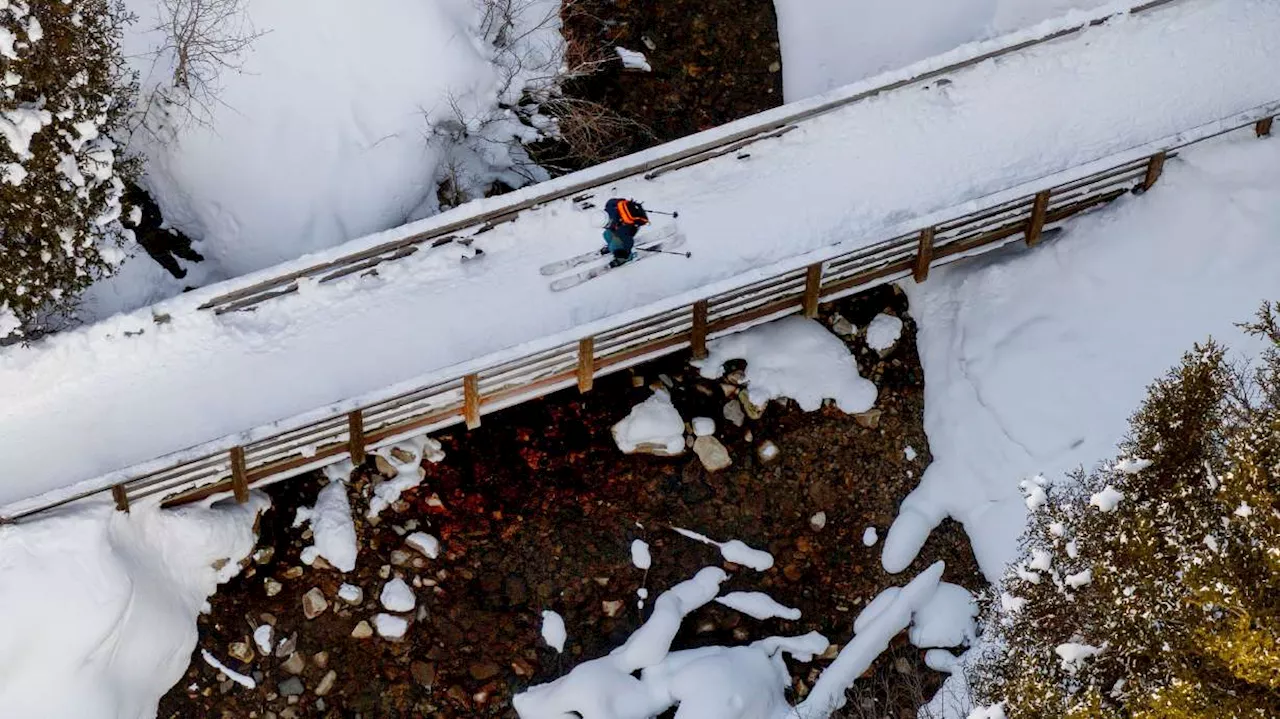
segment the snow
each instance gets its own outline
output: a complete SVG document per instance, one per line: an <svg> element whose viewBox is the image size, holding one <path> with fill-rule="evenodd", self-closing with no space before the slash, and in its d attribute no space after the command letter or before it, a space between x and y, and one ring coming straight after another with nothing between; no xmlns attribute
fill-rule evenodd
<svg viewBox="0 0 1280 719"><path fill-rule="evenodd" d="M615 47L615 50L625 68L647 72L651 72L652 69L643 52L629 50L621 47Z"/></svg>
<svg viewBox="0 0 1280 719"><path fill-rule="evenodd" d="M755 549L736 539L725 542L718 542L698 533L685 529L673 526L672 529L683 536L700 542L718 547L722 556L726 561L741 565L761 572L770 569L774 563L772 555L762 550Z"/></svg>
<svg viewBox="0 0 1280 719"><path fill-rule="evenodd" d="M1064 581L1067 585L1073 588L1078 588L1090 584L1092 580L1092 569L1085 569L1085 570L1067 576Z"/></svg>
<svg viewBox="0 0 1280 719"><path fill-rule="evenodd" d="M644 447L654 447L668 455L682 454L685 448L684 422L671 402L669 393L663 388L655 391L649 398L633 407L630 413L613 427L613 435L618 448L629 455Z"/></svg>
<svg viewBox="0 0 1280 719"><path fill-rule="evenodd" d="M340 599L349 604L355 605L363 602L363 590L359 587L351 584L343 583L339 588L337 595Z"/></svg>
<svg viewBox="0 0 1280 719"><path fill-rule="evenodd" d="M459 267L456 242L378 267L377 277L354 276L265 304L254 312L220 315L195 309L221 292L263 280L264 273L198 289L149 308L0 352L0 460L16 478L0 491L3 504L85 480L101 488L164 455L197 456L271 434L507 359L551 348L783 271L802 267L928 221L993 192L1021 193L1035 180L1142 146L1280 98L1280 73L1270 72L1280 31L1280 5L1211 0L1169 6L1028 51L954 72L946 88L911 87L815 117L779 139L752 144L749 161L725 156L647 181L637 177L609 184L621 195L680 209L679 229L699 246L691 259L656 259L564 293L551 293L533 268L596 244L601 212L576 210L570 199L548 202L483 234L484 261ZM970 55L990 43L843 89L831 96L773 111L641 155L463 208L347 244L344 253L408 236L643 161L809 108ZM395 352L350 352L351 336L395 343ZM338 251L327 251L272 269L272 275L332 259ZM1172 177L1194 152L1186 151L1165 170ZM77 437L77 452L57 451L65 436ZM1169 181L1141 201L1160 204ZM425 318L430 317L431 332L407 331ZM743 207L771 207L770 213L737 213ZM1271 152L1260 142L1250 150L1262 159ZM1024 33L993 44L1026 40ZM156 325L152 312L171 318Z"/></svg>
<svg viewBox="0 0 1280 719"><path fill-rule="evenodd" d="M304 564L311 565L317 556L322 557L332 566L342 572L352 571L355 567L358 550L356 534L345 483L331 480L317 495L314 507L299 507L292 526L297 527L304 523L309 523L313 534L313 544L303 549L299 558Z"/></svg>
<svg viewBox="0 0 1280 719"><path fill-rule="evenodd" d="M1090 505L1098 508L1103 512L1110 512L1115 510L1119 503L1125 495L1108 484L1103 490L1090 496Z"/></svg>
<svg viewBox="0 0 1280 719"><path fill-rule="evenodd" d="M271 654L273 647L273 643L274 630L272 625L264 624L257 627L253 634L253 640L260 653L265 656Z"/></svg>
<svg viewBox="0 0 1280 719"><path fill-rule="evenodd" d="M399 500L402 493L419 485L426 474L420 465L424 457L431 462L438 463L444 456L438 441L426 436L418 436L376 452L396 470L396 475L389 479L380 479L375 484L366 517L370 519L376 518L387 508ZM412 457L408 462L400 462L392 451L393 448L399 448Z"/></svg>
<svg viewBox="0 0 1280 719"><path fill-rule="evenodd" d="M876 316L867 327L866 338L868 345L871 349L881 352L891 349L899 340L903 326L902 320L895 316L882 313Z"/></svg>
<svg viewBox="0 0 1280 719"><path fill-rule="evenodd" d="M697 417L692 420L692 424L694 435L698 437L714 435L716 426L714 419L706 417Z"/></svg>
<svg viewBox="0 0 1280 719"><path fill-rule="evenodd" d="M904 448L904 456L907 461L914 461L918 455L916 451L912 446L909 445Z"/></svg>
<svg viewBox="0 0 1280 719"><path fill-rule="evenodd" d="M404 618L397 616L384 613L378 613L373 618L374 626L379 636L389 639L396 640L402 638L406 633L408 626L408 621Z"/></svg>
<svg viewBox="0 0 1280 719"><path fill-rule="evenodd" d="M232 681L248 689L252 689L256 688L256 681L252 678L236 672L228 668L219 660L207 650L201 649L201 655L205 662L220 672Z"/></svg>
<svg viewBox="0 0 1280 719"><path fill-rule="evenodd" d="M1101 652L1102 648L1076 642L1069 642L1057 646L1054 651L1060 657L1062 669L1073 675L1082 667L1085 660Z"/></svg>
<svg viewBox="0 0 1280 719"><path fill-rule="evenodd" d="M541 636L546 643L558 653L563 653L567 636L567 632L563 618L560 614L551 610L543 610L542 615Z"/></svg>
<svg viewBox="0 0 1280 719"><path fill-rule="evenodd" d="M910 641L915 647L924 648L953 647L970 644L976 637L975 617L978 613L978 606L972 594L964 588L947 582L940 582L932 597L914 613L909 634Z"/></svg>
<svg viewBox="0 0 1280 719"><path fill-rule="evenodd" d="M632 564L637 568L643 570L648 570L651 566L651 558L649 546L646 542L640 539L634 539L630 545L630 549Z"/></svg>
<svg viewBox="0 0 1280 719"><path fill-rule="evenodd" d="M865 546L869 547L874 545L878 540L878 534L876 528L873 526L866 527L862 536L862 541Z"/></svg>
<svg viewBox="0 0 1280 719"><path fill-rule="evenodd" d="M793 315L708 343L708 357L690 363L699 368L704 378L713 379L721 375L724 363L736 359L746 360L747 391L753 403L763 405L775 398L787 397L795 400L804 411L814 411L821 407L823 399L832 398L845 413L864 412L874 405L877 392L873 383L859 376L856 362L845 344L816 320Z"/></svg>
<svg viewBox="0 0 1280 719"><path fill-rule="evenodd" d="M30 144L35 134L52 122L53 117L50 111L28 107L20 107L0 113L0 135L6 142L10 151L20 160L31 159Z"/></svg>
<svg viewBox="0 0 1280 719"><path fill-rule="evenodd" d="M431 559L438 559L440 551L440 543L437 538L424 532L413 532L405 538L405 543L412 548Z"/></svg>
<svg viewBox="0 0 1280 719"><path fill-rule="evenodd" d="M919 348L925 373L925 426L934 460L902 507L886 539L882 562L889 572L905 569L937 522L948 515L963 523L985 576L997 582L1014 556L1028 509L1018 481L1029 476L1059 477L1112 456L1150 382L1167 372L1194 343L1211 336L1245 358L1259 348L1234 325L1251 317L1263 300L1273 299L1280 254L1280 142L1256 139L1250 130L1181 151L1151 191L1070 222L1064 237L1029 252L1019 247L934 271L925 284L904 283L919 330ZM1110 508L1116 497L1107 492L1098 497L1098 504Z"/></svg>
<svg viewBox="0 0 1280 719"><path fill-rule="evenodd" d="M800 610L782 605L767 594L760 592L732 592L716 598L716 602L758 620L764 620L774 618L780 618L790 620L798 620L801 616Z"/></svg>
<svg viewBox="0 0 1280 719"><path fill-rule="evenodd" d="M6 716L52 719L149 719L155 716L160 697L184 675L197 642L197 617L218 585L234 576L254 548L254 522L269 500L256 491L245 506L228 503L163 510L139 503L126 514L105 503L88 503L24 523L0 526L0 612L6 626L0 637L0 703Z"/></svg>
<svg viewBox="0 0 1280 719"><path fill-rule="evenodd" d="M1135 474L1140 472L1151 466L1152 461L1150 460L1135 458L1127 458L1117 463L1114 467L1115 470L1126 474Z"/></svg>
<svg viewBox="0 0 1280 719"><path fill-rule="evenodd" d="M412 589L402 578L396 577L384 584L379 599L382 606L387 610L393 612L405 613L413 611L416 605L416 598Z"/></svg>

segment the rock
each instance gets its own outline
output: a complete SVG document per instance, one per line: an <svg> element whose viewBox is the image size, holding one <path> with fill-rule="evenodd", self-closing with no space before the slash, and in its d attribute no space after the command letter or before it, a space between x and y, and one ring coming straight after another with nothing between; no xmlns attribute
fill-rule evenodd
<svg viewBox="0 0 1280 719"><path fill-rule="evenodd" d="M323 613L328 608L328 603L324 595L319 588L314 587L304 595L302 600L304 616L309 620L313 619Z"/></svg>
<svg viewBox="0 0 1280 719"><path fill-rule="evenodd" d="M878 409L874 409L854 415L854 419L859 426L870 429L876 429L879 427L882 411Z"/></svg>
<svg viewBox="0 0 1280 719"><path fill-rule="evenodd" d="M910 675L912 672L912 668L906 657L899 657L895 659L893 666L896 672L905 675Z"/></svg>
<svg viewBox="0 0 1280 719"><path fill-rule="evenodd" d="M406 538L406 545L429 559L438 559L440 552L440 543L438 539L432 535L422 532L415 532Z"/></svg>
<svg viewBox="0 0 1280 719"><path fill-rule="evenodd" d="M725 383L721 383L720 387L724 395L729 398L733 398L738 393L739 389L736 385Z"/></svg>
<svg viewBox="0 0 1280 719"><path fill-rule="evenodd" d="M520 657L517 657L511 661L511 667L513 671L518 677L527 678L533 676L535 669L528 661Z"/></svg>
<svg viewBox="0 0 1280 719"><path fill-rule="evenodd" d="M302 576L304 569L300 566L289 567L283 574L283 577L287 579L295 579Z"/></svg>
<svg viewBox="0 0 1280 719"><path fill-rule="evenodd" d="M323 669L326 668L329 660L329 653L326 651L320 651L313 655L312 659L312 663L319 668Z"/></svg>
<svg viewBox="0 0 1280 719"><path fill-rule="evenodd" d="M765 405L759 405L750 399L750 390L739 393L737 398L741 404L744 411L747 417L753 420L757 420L761 418L765 410Z"/></svg>
<svg viewBox="0 0 1280 719"><path fill-rule="evenodd" d="M738 627L733 630L732 634L736 642L745 642L749 639L750 635L749 631L743 627Z"/></svg>
<svg viewBox="0 0 1280 719"><path fill-rule="evenodd" d="M259 618L263 624L275 627L277 623L277 618L274 614L267 612L263 612L259 614Z"/></svg>
<svg viewBox="0 0 1280 719"><path fill-rule="evenodd" d="M361 620L355 627L351 633L351 637L357 639L362 639L370 637L373 635L373 630L371 625L365 620Z"/></svg>
<svg viewBox="0 0 1280 719"><path fill-rule="evenodd" d="M827 519L826 515L824 511L820 511L811 516L809 521L810 527L815 531L820 531L825 527Z"/></svg>
<svg viewBox="0 0 1280 719"><path fill-rule="evenodd" d="M725 382L737 386L741 386L746 384L746 374L744 370L739 369L728 373L724 378Z"/></svg>
<svg viewBox="0 0 1280 719"><path fill-rule="evenodd" d="M783 572L784 576L791 582L798 581L803 575L799 567L793 564L789 564L784 567Z"/></svg>
<svg viewBox="0 0 1280 719"><path fill-rule="evenodd" d="M282 681L278 685L278 691L281 696L299 696L306 690L300 678L294 676Z"/></svg>
<svg viewBox="0 0 1280 719"><path fill-rule="evenodd" d="M697 438L694 443L693 450L706 469L710 472L718 471L731 465L732 461L727 450L721 442L713 436L705 435Z"/></svg>
<svg viewBox="0 0 1280 719"><path fill-rule="evenodd" d="M666 374L660 374L658 378L660 382L668 388L672 388L674 386L674 382L670 376Z"/></svg>
<svg viewBox="0 0 1280 719"><path fill-rule="evenodd" d="M364 596L362 587L345 583L339 587L338 596L341 600L350 605L355 606L360 605L363 601Z"/></svg>
<svg viewBox="0 0 1280 719"><path fill-rule="evenodd" d="M832 332L839 336L845 337L853 335L856 329L851 322L838 313L834 313L830 319L830 325Z"/></svg>
<svg viewBox="0 0 1280 719"><path fill-rule="evenodd" d="M256 551L253 556L253 560L256 564L263 565L269 563L274 557L274 547L265 547Z"/></svg>
<svg viewBox="0 0 1280 719"><path fill-rule="evenodd" d="M769 440L766 440L757 447L757 453L761 461L767 463L776 459L780 451L776 444Z"/></svg>
<svg viewBox="0 0 1280 719"><path fill-rule="evenodd" d="M606 617L615 618L621 613L625 605L623 601L619 600L605 600L601 602L602 610Z"/></svg>
<svg viewBox="0 0 1280 719"><path fill-rule="evenodd" d="M376 472L383 477L389 479L397 476L399 472L389 460L379 454L374 455Z"/></svg>
<svg viewBox="0 0 1280 719"><path fill-rule="evenodd" d="M632 386L635 388L640 388L645 386L645 378L641 375L633 375L632 380Z"/></svg>
<svg viewBox="0 0 1280 719"><path fill-rule="evenodd" d="M411 673L415 681L421 686L428 689L433 687L436 677L436 669L434 663L415 661L410 665Z"/></svg>
<svg viewBox="0 0 1280 719"><path fill-rule="evenodd" d="M283 658L288 656L295 652L299 635L295 632L287 638L281 640L278 644L274 653L277 658Z"/></svg>
<svg viewBox="0 0 1280 719"><path fill-rule="evenodd" d="M488 661L472 662L469 667L469 673L476 681L483 681L491 678L500 673L501 669L497 664Z"/></svg>
<svg viewBox="0 0 1280 719"><path fill-rule="evenodd" d="M333 670L329 670L320 681L315 690L316 696L325 696L330 692L336 683L337 673Z"/></svg>
<svg viewBox="0 0 1280 719"><path fill-rule="evenodd" d="M391 567L388 563L380 566L378 573L379 577L383 579L389 579L391 572Z"/></svg>
<svg viewBox="0 0 1280 719"><path fill-rule="evenodd" d="M397 549L391 551L389 559L391 565L398 567L403 567L411 564L412 556L406 551Z"/></svg>
<svg viewBox="0 0 1280 719"><path fill-rule="evenodd" d="M769 66L768 70L772 73L777 73L781 71L781 63L777 61L773 61Z"/></svg>
<svg viewBox="0 0 1280 719"><path fill-rule="evenodd" d="M306 667L306 661L304 656L299 652L295 652L290 655L286 661L281 664L281 668L290 674L297 675L302 673Z"/></svg>
<svg viewBox="0 0 1280 719"><path fill-rule="evenodd" d="M242 663L247 664L253 661L256 655L249 642L239 641L230 643L227 653L230 657Z"/></svg>
<svg viewBox="0 0 1280 719"><path fill-rule="evenodd" d="M412 464L416 459L415 455L410 452L399 447L392 447L389 453L394 460L402 464Z"/></svg>

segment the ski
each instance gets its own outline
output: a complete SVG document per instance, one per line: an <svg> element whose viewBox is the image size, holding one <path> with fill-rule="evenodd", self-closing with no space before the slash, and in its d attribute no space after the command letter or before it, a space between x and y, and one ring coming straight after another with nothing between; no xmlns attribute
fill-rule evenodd
<svg viewBox="0 0 1280 719"><path fill-rule="evenodd" d="M637 245L635 258L630 261L616 268L608 264L590 268L555 280L550 283L550 290L555 291L560 291L577 286L607 273L612 270L624 268L651 257L660 256L660 252L650 251L646 252L641 249L654 250L672 250L683 245L686 238L681 234L675 234L674 237L642 246Z"/></svg>
<svg viewBox="0 0 1280 719"><path fill-rule="evenodd" d="M540 273L545 276L557 275L579 266L612 256L608 254L601 254L598 249L545 265L540 268ZM666 227L655 232L655 236L636 243L635 250L651 248L656 244L667 240L676 235L674 228Z"/></svg>

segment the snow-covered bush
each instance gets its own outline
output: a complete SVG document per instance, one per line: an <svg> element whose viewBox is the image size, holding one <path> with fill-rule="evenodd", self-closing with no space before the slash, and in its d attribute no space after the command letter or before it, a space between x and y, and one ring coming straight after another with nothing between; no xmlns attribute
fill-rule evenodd
<svg viewBox="0 0 1280 719"><path fill-rule="evenodd" d="M124 181L135 174L134 164L120 158L110 135L119 127L134 95L132 76L125 70L120 50L121 28L126 16L122 6L109 0L63 0L59 2L0 0L0 157L0 337L34 328L43 311L68 309L95 278L111 272L125 257L122 247L129 238L119 222Z"/></svg>
<svg viewBox="0 0 1280 719"><path fill-rule="evenodd" d="M1256 373L1236 371L1212 341L1187 354L1180 365L1151 387L1144 405L1131 419L1131 431L1116 462L1077 477L1065 487L1053 487L1040 477L1023 484L1032 513L1021 558L989 601L985 618L1000 647L986 654L970 677L980 703L999 704L1009 719L1063 717L1229 717L1280 716L1280 432L1280 330L1273 308L1266 306L1249 330L1270 344Z"/></svg>

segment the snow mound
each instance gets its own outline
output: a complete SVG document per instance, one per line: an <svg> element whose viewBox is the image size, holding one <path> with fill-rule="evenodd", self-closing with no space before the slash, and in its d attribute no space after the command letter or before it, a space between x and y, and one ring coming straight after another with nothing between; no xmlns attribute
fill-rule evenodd
<svg viewBox="0 0 1280 719"><path fill-rule="evenodd" d="M296 528L305 522L310 524L313 535L313 544L303 549L300 556L302 562L310 566L317 556L322 557L335 568L342 572L348 572L354 569L358 551L356 534L345 483L341 481L331 481L317 495L316 502L313 508L299 507L292 525Z"/></svg>
<svg viewBox="0 0 1280 719"><path fill-rule="evenodd" d="M183 676L197 642L196 619L219 584L233 577L255 544L254 521L270 500L256 491L245 506L227 503L167 510L137 505L128 514L97 504L65 509L36 521L0 527L0 612L6 627L0 634L0 700L6 716L52 719L141 719L155 716L160 697Z"/></svg>
<svg viewBox="0 0 1280 719"><path fill-rule="evenodd" d="M1096 507L1103 512L1113 512L1125 495L1108 484L1102 491L1091 495L1089 504Z"/></svg>
<svg viewBox="0 0 1280 719"><path fill-rule="evenodd" d="M403 579L396 577L385 584L380 594L379 601L385 609L392 612L404 613L413 611L416 605L416 598L412 589Z"/></svg>
<svg viewBox="0 0 1280 719"><path fill-rule="evenodd" d="M559 653L563 653L567 635L566 627L562 616L555 611L545 610L542 613L541 636L545 642Z"/></svg>
<svg viewBox="0 0 1280 719"><path fill-rule="evenodd" d="M914 615L909 635L912 645L921 648L932 648L955 647L972 643L976 636L975 618L978 613L978 607L971 593L963 587L945 582L940 582L932 597Z"/></svg>
<svg viewBox="0 0 1280 719"><path fill-rule="evenodd" d="M725 362L739 358L747 362L746 378L750 400L762 405L775 398L790 397L805 411L814 411L821 407L823 399L830 398L846 413L864 412L873 406L878 393L873 383L859 376L856 362L843 342L815 320L793 315L746 331L718 339L708 344L708 355L705 359L692 361L692 365L699 368L704 378L713 379L720 375Z"/></svg>
<svg viewBox="0 0 1280 719"><path fill-rule="evenodd" d="M635 406L625 418L613 426L612 431L617 446L625 453L646 452L668 456L682 454L685 448L684 423L671 401L669 392L659 389L645 401Z"/></svg>
<svg viewBox="0 0 1280 719"><path fill-rule="evenodd" d="M761 572L770 569L774 563L772 555L762 550L755 549L736 539L725 542L718 542L696 532L678 527L672 527L673 531L693 540L718 547L723 558L727 561L744 566Z"/></svg>
<svg viewBox="0 0 1280 719"><path fill-rule="evenodd" d="M716 602L758 620L764 620L774 618L780 618L790 620L798 620L801 616L801 610L782 605L767 594L760 592L732 592L716 598Z"/></svg>
<svg viewBox="0 0 1280 719"><path fill-rule="evenodd" d="M876 316L868 326L866 332L866 339L869 347L878 352L883 352L892 348L900 338L903 326L902 320L898 317L881 313Z"/></svg>

